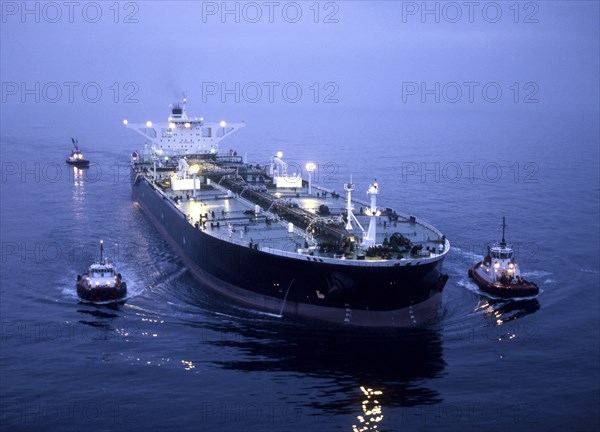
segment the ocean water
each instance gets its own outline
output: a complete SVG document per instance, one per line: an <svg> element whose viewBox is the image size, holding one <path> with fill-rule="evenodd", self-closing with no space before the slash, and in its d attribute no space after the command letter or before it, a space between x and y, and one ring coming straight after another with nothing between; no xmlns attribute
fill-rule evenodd
<svg viewBox="0 0 600 432"><path fill-rule="evenodd" d="M212 297L193 277L131 199L127 165L130 152L141 144L136 135L119 127L119 120L108 114L72 127L68 121L33 121L18 113L2 113L0 342L0 422L4 431L157 430L234 431L379 431L553 430L593 431L599 429L599 167L597 114L521 109L508 112L496 107L476 112L467 110L395 111L327 110L318 113L290 111L244 113L247 126L223 144L261 163L277 150L301 167L309 160L319 163L318 184L340 191L350 175L361 191L376 177L380 186L380 203L427 220L440 229L453 245L444 267L449 276L438 318L424 328L367 330L275 317ZM536 300L496 301L480 294L467 276L468 267L481 258L486 243L499 239L501 216L507 216L507 239L514 244L523 273L543 289ZM127 281L130 292L124 304L92 305L78 301L74 280L96 257L100 238ZM81 173L64 164L74 133L93 166ZM165 115L134 106L129 118Z"/></svg>

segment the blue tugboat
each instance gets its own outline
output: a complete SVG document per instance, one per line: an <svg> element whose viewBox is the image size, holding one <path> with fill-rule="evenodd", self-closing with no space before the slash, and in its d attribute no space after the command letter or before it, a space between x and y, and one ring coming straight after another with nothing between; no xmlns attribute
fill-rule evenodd
<svg viewBox="0 0 600 432"><path fill-rule="evenodd" d="M131 154L131 183L134 200L160 232L170 243L194 276L206 287L253 308L272 313L279 317L296 316L349 325L378 327L421 325L436 316L447 277L442 271L442 263L450 249L450 243L438 229L412 215L403 214L388 207L379 207L377 199L385 190L376 180L364 188L368 201L356 198L356 184L348 182L341 193L312 184L316 163L306 162L307 177L292 174L280 150L265 164L247 163L234 148L224 152L219 149L220 142L246 124L222 122L211 123L187 116L185 99L180 103L173 105L167 123L122 123L141 135L147 144Z"/></svg>
<svg viewBox="0 0 600 432"><path fill-rule="evenodd" d="M88 272L77 276L77 293L82 299L93 302L98 302L115 301L123 299L127 294L127 287L120 273L116 273L113 264L104 259L103 254L103 241L100 241L100 260L94 263L89 267Z"/></svg>

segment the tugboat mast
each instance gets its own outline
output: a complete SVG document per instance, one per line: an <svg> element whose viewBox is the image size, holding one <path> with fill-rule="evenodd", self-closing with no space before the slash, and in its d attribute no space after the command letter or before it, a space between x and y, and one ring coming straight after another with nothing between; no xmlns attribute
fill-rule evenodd
<svg viewBox="0 0 600 432"><path fill-rule="evenodd" d="M502 237L500 245L503 247L507 246L506 245L505 236L505 231L506 225L505 220L505 216L503 216L502 231Z"/></svg>
<svg viewBox="0 0 600 432"><path fill-rule="evenodd" d="M100 261L101 263L105 262L103 260L103 240L101 240L100 243Z"/></svg>

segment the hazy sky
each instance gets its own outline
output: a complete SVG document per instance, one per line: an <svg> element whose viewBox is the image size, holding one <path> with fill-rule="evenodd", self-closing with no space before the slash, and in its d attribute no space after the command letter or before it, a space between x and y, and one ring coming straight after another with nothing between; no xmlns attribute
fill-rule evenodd
<svg viewBox="0 0 600 432"><path fill-rule="evenodd" d="M132 111L158 112L185 91L191 100L225 112L246 111L259 107L296 107L327 108L326 100L337 102L337 107L421 109L425 106L488 106L499 88L502 94L495 106L519 107L533 99L539 108L574 110L598 110L599 93L599 2L593 1L486 2L403 2L397 1L277 2L229 2L223 15L223 2L174 2L152 1L124 2L2 2L1 30L2 108L20 110L74 109L95 111L108 106L119 116ZM291 103L299 87L302 93L298 103ZM97 103L92 103L98 88L103 92ZM137 101L135 111L127 100Z"/></svg>

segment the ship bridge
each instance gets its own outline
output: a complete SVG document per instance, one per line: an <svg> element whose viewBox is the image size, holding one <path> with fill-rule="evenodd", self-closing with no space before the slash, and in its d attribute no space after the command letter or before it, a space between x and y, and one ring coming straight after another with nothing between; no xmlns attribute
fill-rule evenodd
<svg viewBox="0 0 600 432"><path fill-rule="evenodd" d="M127 120L122 121L124 125L144 137L144 150L138 153L141 161L153 161L162 166L166 158L176 157L186 155L202 155L210 154L215 155L219 153L219 142L246 125L244 122L238 123L229 123L224 120L217 122L205 122L203 117L188 118L186 111L187 100L183 98L182 102L172 105L168 121L163 123L155 123L150 120L145 123L131 123Z"/></svg>

